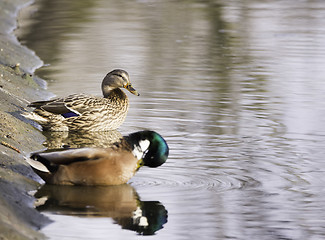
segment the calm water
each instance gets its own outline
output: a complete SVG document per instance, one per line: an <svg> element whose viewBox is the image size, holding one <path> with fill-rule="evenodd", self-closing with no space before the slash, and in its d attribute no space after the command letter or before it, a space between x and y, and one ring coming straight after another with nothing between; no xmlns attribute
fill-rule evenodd
<svg viewBox="0 0 325 240"><path fill-rule="evenodd" d="M118 131L122 135L147 128L157 131L165 137L170 147L170 156L166 164L156 169L142 168L128 185L115 188L44 188L37 193L38 198L47 196L46 204L38 208L55 222L40 230L52 239L290 239L325 239L325 149L325 6L323 1L158 1L113 1L41 0L23 12L17 34L22 43L34 50L47 64L36 73L49 81L49 90L60 96L80 92L99 95L101 82L106 73L115 68L123 68L129 72L134 87L142 94L139 98L128 93L131 104L126 122ZM47 141L48 145L74 140L73 136L53 136ZM107 136L86 136L100 145ZM137 234L155 234L150 237L142 237Z"/></svg>

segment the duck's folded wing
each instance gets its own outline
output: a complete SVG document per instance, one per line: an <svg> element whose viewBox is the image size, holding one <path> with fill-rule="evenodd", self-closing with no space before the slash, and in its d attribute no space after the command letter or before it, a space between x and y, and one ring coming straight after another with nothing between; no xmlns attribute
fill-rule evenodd
<svg viewBox="0 0 325 240"><path fill-rule="evenodd" d="M82 115L84 112L92 110L96 105L100 104L100 102L97 98L93 97L83 94L74 94L64 98L59 98L47 101L40 101L29 104L30 107L35 107L35 108L44 110L50 112L54 114L60 114L67 118L67 117L78 116Z"/></svg>
<svg viewBox="0 0 325 240"><path fill-rule="evenodd" d="M42 153L36 153L32 154L30 158L26 158L26 160L30 165L30 166L39 171L44 172L54 172L58 170L59 165L66 165L71 164L76 162L97 160L107 153L106 149L96 148L82 148L80 149L74 149L54 152Z"/></svg>
<svg viewBox="0 0 325 240"><path fill-rule="evenodd" d="M46 173L52 173L57 171L59 165L67 165L75 162L95 160L99 158L102 154L106 152L104 149L88 148L82 148L80 149L75 149L60 151L44 153L36 153L32 154L30 158L26 158L26 160L30 166L39 172Z"/></svg>
<svg viewBox="0 0 325 240"><path fill-rule="evenodd" d="M44 110L48 112L50 112L54 114L63 114L71 112L71 109L67 107L65 103L63 101L59 101L58 100L54 101L49 101L35 102L30 104L29 106Z"/></svg>
<svg viewBox="0 0 325 240"><path fill-rule="evenodd" d="M67 105L71 100L71 98L67 98L68 101L66 103L66 99L61 98L57 98L59 99L55 99L46 101L41 101L33 102L28 105L29 107L33 107L37 109L41 109L45 111L50 112L54 114L65 114L71 112L73 112L79 115L80 115L80 113Z"/></svg>
<svg viewBox="0 0 325 240"><path fill-rule="evenodd" d="M46 165L48 165L44 163L46 163L58 165L67 165L75 162L84 161L95 160L99 158L101 155L106 153L105 149L95 148L82 148L78 149L73 149L60 151L44 153L34 153L31 157L32 159L37 160L41 162Z"/></svg>
<svg viewBox="0 0 325 240"><path fill-rule="evenodd" d="M56 173L60 166L61 165L66 165L81 161L86 161L97 160L102 154L106 152L105 149L84 148L82 149L75 149L67 150L59 152L43 153L37 153L33 154L30 158L26 158L26 160L33 169L43 180L47 182L51 181L52 176Z"/></svg>

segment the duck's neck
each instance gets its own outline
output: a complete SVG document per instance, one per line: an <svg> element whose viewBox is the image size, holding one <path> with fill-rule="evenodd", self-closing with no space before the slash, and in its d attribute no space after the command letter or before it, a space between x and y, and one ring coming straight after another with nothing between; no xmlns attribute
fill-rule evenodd
<svg viewBox="0 0 325 240"><path fill-rule="evenodd" d="M102 90L104 98L110 97L109 96L111 93L115 88L112 88L108 86L104 86L104 88L102 85Z"/></svg>
<svg viewBox="0 0 325 240"><path fill-rule="evenodd" d="M126 96L124 92L121 89L117 88L107 88L109 87L103 89L103 94L104 98L107 98L118 95L120 98L124 98Z"/></svg>

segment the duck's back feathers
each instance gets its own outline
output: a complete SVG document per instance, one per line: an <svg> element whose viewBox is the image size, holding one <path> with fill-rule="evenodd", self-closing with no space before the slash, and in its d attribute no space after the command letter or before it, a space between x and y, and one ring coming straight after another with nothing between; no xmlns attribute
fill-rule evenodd
<svg viewBox="0 0 325 240"><path fill-rule="evenodd" d="M81 148L79 149L72 149L60 151L50 152L40 153L36 153L31 156L32 159L36 159L41 162L46 166L50 164L61 165L67 165L75 162L82 161L94 160L98 159L101 155L105 154L107 152L103 149L99 148Z"/></svg>
<svg viewBox="0 0 325 240"><path fill-rule="evenodd" d="M70 111L66 106L64 102L60 99L54 99L56 100L42 101L34 102L28 105L28 107L33 107L37 109L41 109L48 112L56 114L62 114L70 112Z"/></svg>
<svg viewBox="0 0 325 240"><path fill-rule="evenodd" d="M76 162L85 161L96 160L95 152L99 153L97 149L91 148L82 148L80 149L72 149L63 151L49 152L39 153L35 153L31 155L31 159L27 159L27 161L33 169L37 171L37 172L46 182L50 182L50 177L54 175L58 170L60 165L68 165ZM41 175L38 173L41 172Z"/></svg>
<svg viewBox="0 0 325 240"><path fill-rule="evenodd" d="M28 105L30 107L34 107L37 109L49 112L55 114L59 114L63 115L64 114L71 113L71 112L79 116L85 112L90 111L91 111L97 107L107 104L107 102L103 101L102 102L102 98L87 95L83 94L74 94L68 96L64 98L59 98L47 101L44 101L34 102Z"/></svg>
<svg viewBox="0 0 325 240"><path fill-rule="evenodd" d="M43 153L39 153L32 155L33 161L39 162L42 166L31 164L32 167L41 178L46 182L51 184L70 185L117 185L125 183L133 176L137 168L138 161L130 152L122 151L114 151L111 149L89 148L84 148L82 149L72 149L59 152ZM44 171L45 168L49 171Z"/></svg>

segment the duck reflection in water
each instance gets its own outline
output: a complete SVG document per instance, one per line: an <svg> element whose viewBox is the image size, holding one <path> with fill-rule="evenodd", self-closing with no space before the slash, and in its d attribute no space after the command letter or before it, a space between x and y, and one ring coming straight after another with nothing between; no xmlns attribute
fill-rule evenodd
<svg viewBox="0 0 325 240"><path fill-rule="evenodd" d="M98 186L94 187L84 186L69 186L45 185L34 194L37 199L35 204L37 209L42 212L49 212L64 215L70 215L84 217L107 217L111 218L124 229L128 229L143 235L152 235L159 230L162 229L164 224L167 223L167 211L163 205L158 201L141 201L138 195L133 187L127 184L115 186Z"/></svg>
<svg viewBox="0 0 325 240"><path fill-rule="evenodd" d="M48 150L52 150L56 149L56 150L64 148L72 148L95 147L99 147L103 148L111 146L113 143L117 142L122 138L122 134L116 130L110 130L112 131L89 132L85 133L81 132L43 132L43 134L46 138L46 140L43 144Z"/></svg>

